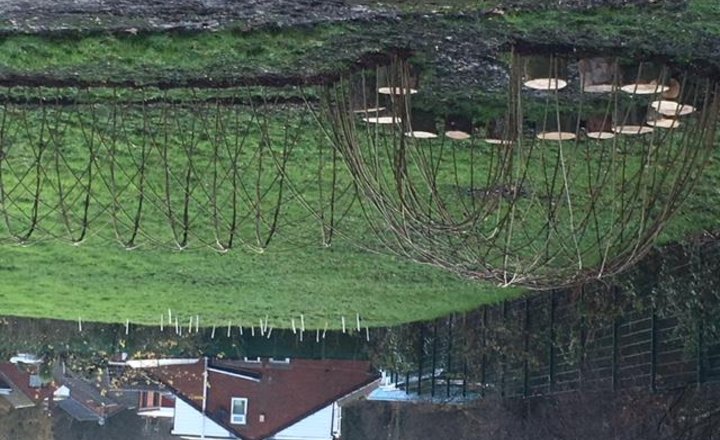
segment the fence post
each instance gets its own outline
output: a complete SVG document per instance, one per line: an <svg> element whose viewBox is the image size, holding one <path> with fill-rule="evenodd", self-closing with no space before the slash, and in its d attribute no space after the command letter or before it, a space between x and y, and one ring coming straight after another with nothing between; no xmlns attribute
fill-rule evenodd
<svg viewBox="0 0 720 440"><path fill-rule="evenodd" d="M655 312L655 308L653 304L652 308L651 323L651 359L650 384L650 388L652 392L656 392L657 359L658 344L657 341L657 316Z"/></svg>
<svg viewBox="0 0 720 440"><path fill-rule="evenodd" d="M529 394L529 327L530 309L529 305L529 301L526 297L524 305L525 316L524 323L524 366L523 364L524 373L523 394L526 398Z"/></svg>
<svg viewBox="0 0 720 440"><path fill-rule="evenodd" d="M581 292L580 301L578 304L578 308L580 332L580 346L578 362L578 389L582 390L585 354L586 354L587 325L585 313L585 286L581 286Z"/></svg>
<svg viewBox="0 0 720 440"><path fill-rule="evenodd" d="M501 397L505 397L506 393L506 374L507 354L504 348L501 353L501 391ZM507 337L508 332L507 317L507 300L502 302L502 311L503 323L502 321L503 328ZM505 346L509 341L503 341Z"/></svg>
<svg viewBox="0 0 720 440"><path fill-rule="evenodd" d="M422 387L421 385L422 377L423 358L424 352L424 324L421 324L420 332L419 349L418 373L417 386L417 392L419 397L421 395Z"/></svg>
<svg viewBox="0 0 720 440"><path fill-rule="evenodd" d="M704 350L704 327L702 319L699 319L697 326L697 379L697 383L699 387L705 380L705 373Z"/></svg>
<svg viewBox="0 0 720 440"><path fill-rule="evenodd" d="M448 325L448 339L447 352L446 375L446 397L450 397L450 375L452 364L452 349L453 325L453 321L454 315L450 315Z"/></svg>
<svg viewBox="0 0 720 440"><path fill-rule="evenodd" d="M435 397L435 391L436 377L435 377L437 353L437 336L438 331L437 324L437 320L434 322L433 333L432 361L431 382L431 397Z"/></svg>
<svg viewBox="0 0 720 440"><path fill-rule="evenodd" d="M617 384L618 380L617 373L617 366L619 353L618 352L618 343L619 323L619 319L616 315L613 319L612 346L612 357L611 374L612 390L615 391L617 390ZM617 286L613 290L613 304L616 309L617 306ZM615 314L618 310L614 310Z"/></svg>
<svg viewBox="0 0 720 440"><path fill-rule="evenodd" d="M550 294L550 305L549 316L550 320L549 343L549 388L550 392L554 392L554 385L555 377L554 379L555 367L554 361L555 357L555 290L552 290Z"/></svg>
<svg viewBox="0 0 720 440"><path fill-rule="evenodd" d="M487 343L486 339L487 337L487 307L489 306L484 306L483 309L483 319L482 317L483 327L482 353L481 366L481 397L485 397L486 379L486 374L487 360L486 351Z"/></svg>

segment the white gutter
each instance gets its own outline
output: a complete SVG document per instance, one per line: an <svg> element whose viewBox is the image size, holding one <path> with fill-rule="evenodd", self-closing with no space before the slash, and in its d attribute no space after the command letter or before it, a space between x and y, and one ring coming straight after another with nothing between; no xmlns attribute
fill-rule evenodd
<svg viewBox="0 0 720 440"><path fill-rule="evenodd" d="M208 371L229 376L246 380L254 382L261 382L261 379L252 376L246 375L240 373L236 373L223 370L210 367Z"/></svg>
<svg viewBox="0 0 720 440"><path fill-rule="evenodd" d="M168 359L154 359L134 360L130 360L123 362L110 362L109 365L124 365L135 369L148 368L155 368L164 366L196 364L200 359L176 359L170 358Z"/></svg>

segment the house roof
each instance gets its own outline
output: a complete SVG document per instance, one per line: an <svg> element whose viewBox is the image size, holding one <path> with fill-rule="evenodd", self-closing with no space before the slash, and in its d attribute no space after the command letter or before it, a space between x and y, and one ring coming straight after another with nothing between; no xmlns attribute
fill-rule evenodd
<svg viewBox="0 0 720 440"><path fill-rule="evenodd" d="M80 378L64 377L64 384L70 391L70 398L60 402L59 406L66 411L74 418L79 421L100 421L110 417L123 410L123 406L104 396L94 387Z"/></svg>
<svg viewBox="0 0 720 440"><path fill-rule="evenodd" d="M105 419L101 416L100 416L74 399L70 398L59 402L58 406L76 420L81 422L90 421L95 421L95 422Z"/></svg>
<svg viewBox="0 0 720 440"><path fill-rule="evenodd" d="M252 440L266 439L343 397L377 380L378 375L367 361L324 360L312 360L294 359L288 364L278 364L265 361L258 363L231 362L211 363L208 370L208 385L205 415L241 439ZM174 390L179 397L200 411L202 407L204 360L200 359L196 364L164 367L151 370L151 375ZM230 425L231 399L235 397L247 398L247 425ZM262 414L265 420L260 422Z"/></svg>
<svg viewBox="0 0 720 440"><path fill-rule="evenodd" d="M22 369L16 365L8 362L4 362L0 364L0 381L12 390L10 394L3 397L11 403L15 408L28 407L51 397L56 389L54 386L32 387L31 382L32 375Z"/></svg>

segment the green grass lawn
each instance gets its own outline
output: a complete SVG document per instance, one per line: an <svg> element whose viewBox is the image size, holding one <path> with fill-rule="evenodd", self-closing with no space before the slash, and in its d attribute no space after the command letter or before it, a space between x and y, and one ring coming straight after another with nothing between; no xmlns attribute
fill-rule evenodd
<svg viewBox="0 0 720 440"><path fill-rule="evenodd" d="M330 247L323 246L322 225L298 199L315 208L326 207L330 176L323 176L324 196L318 190L317 166L320 156L330 163L329 149L319 150L320 137L302 111L294 108L275 110L257 113L254 123L248 107L176 107L148 107L149 122L143 123L141 106L134 105L113 115L112 106L97 104L77 108L6 107L2 142L8 147L2 169L6 214L0 224L5 246L0 261L0 309L2 314L114 322L157 324L169 308L183 321L199 314L202 325L257 324L268 316L271 326L286 327L303 315L308 328L339 328L342 316L353 322L358 313L368 325L377 326L435 317L453 311L464 310L519 294L518 289L503 289L462 280L435 267L419 265L355 247L368 227L348 196L338 197L338 231ZM223 239L231 228L232 197L227 177L210 203L215 165L222 180L230 170L233 157L238 157L238 222L234 247L227 254L211 250L218 224ZM148 146L144 203L135 250L125 250L122 244L131 237L139 190L137 173L143 144ZM287 170L292 187L284 187L276 233L266 245L280 192L273 156L281 155L285 147L293 149ZM78 246L69 243L81 236L88 161L92 157L93 180L86 238ZM42 188L37 227L23 247L9 235L24 235L31 228L35 185L39 177ZM190 170L193 195L188 204L187 224L183 219L186 171ZM187 250L177 250L184 223L191 231ZM349 182L349 175L341 173L337 178L338 187ZM34 158L44 144L40 170ZM264 194L256 205L256 189ZM248 130L245 136L233 136L239 130ZM220 164L213 162L218 147ZM213 210L220 212L213 222Z"/></svg>
<svg viewBox="0 0 720 440"><path fill-rule="evenodd" d="M303 74L303 68L297 64L298 60L326 44L343 31L343 26L319 26L309 29L287 29L283 31L260 31L253 33L237 33L232 30L188 35L165 34L112 36L62 37L52 38L28 35L0 38L0 74L43 73L58 77L93 79L136 79L139 83L146 79L181 80L188 77L236 76L283 70Z"/></svg>
<svg viewBox="0 0 720 440"><path fill-rule="evenodd" d="M326 321L330 328L340 328L342 315L354 325L357 312L370 327L431 318L455 311L466 310L519 294L518 289L500 289L459 279L439 269L415 264L390 257L358 251L346 245L338 245L331 248L302 248L291 251L270 251L260 254L237 251L222 255L203 250L176 252L161 250L143 250L127 251L115 246L88 244L78 247L56 242L23 247L4 245L0 260L0 313L8 315L93 321L159 324L162 313L167 318L168 307L186 325L191 316L200 315L200 325L226 325L229 320L235 325L256 325L267 316L271 326L289 328L293 317L298 324L303 314L308 328L324 328Z"/></svg>
<svg viewBox="0 0 720 440"><path fill-rule="evenodd" d="M433 317L518 295L520 290L462 280L437 268L370 252L354 245L380 249L357 207L348 197L338 199L338 212L348 210L336 226L338 231L331 247L322 247L321 224L298 200L298 196L315 209L327 206L327 195L331 187L328 174L321 178L325 200L318 190L317 166L319 158L330 164L329 148L318 149L324 142L305 113L296 108L268 109L270 119L262 123L252 121L248 107L175 107L150 107L130 106L117 115L119 127L113 131L112 105L96 104L77 108L6 107L3 143L9 147L1 170L9 218L0 222L0 233L5 241L0 259L0 308L5 314L114 322L157 323L169 308L184 321L197 314L203 324L256 323L267 316L273 326L286 327L303 315L308 327L339 327L343 316L352 320L358 312L369 325L377 326ZM245 143L238 157L244 187L238 207L243 219L237 229L238 241L229 253L212 251L214 231L211 199L215 148L230 148L230 152L220 152L221 175L229 170L233 147L238 139ZM452 201L456 182L450 152L455 155L461 185L468 184L470 153L475 156L480 174L486 173L492 149L483 143L447 144L441 188L450 188ZM142 144L148 145L145 205L136 250L125 250L120 243L130 236L138 188L116 193L108 180L114 163L118 187L137 181L136 172ZM279 190L272 158L291 147L287 170L292 187L286 187L276 232L268 246L257 240L257 226L262 238L267 237ZM708 202L691 198L690 209L664 238L675 239L712 226L718 219L709 211L693 211L697 205ZM89 162L89 144L94 139L94 178L87 237L78 247L68 243L82 228L85 177L79 178ZM569 147L567 159L575 183L572 198L583 207L586 151ZM171 224L182 230L185 177L189 169L194 193L188 206L189 250L178 251ZM542 205L520 204L517 222L531 235L542 229ZM38 226L24 247L7 235L21 235L30 228L36 178L40 177L43 185ZM526 165L536 181L544 181L540 158L552 169L557 153L555 145L536 146L538 154ZM220 230L228 231L230 193L227 182L217 187ZM419 155L438 148L442 140L416 145ZM350 184L350 177L341 166L336 185ZM59 182L64 187L65 213L58 209ZM34 159L40 145L46 145L39 172ZM268 194L255 206L253 197L257 185ZM630 154L626 162L631 170L639 168L639 158ZM608 148L640 148L641 144L628 141ZM713 169L702 187L712 187L718 172ZM235 138L233 133L244 126L248 135ZM255 223L255 207L261 208L262 222ZM265 162L264 173L256 174L261 157ZM142 114L149 114L149 123L143 123ZM602 146L588 144L589 151ZM94 137L86 131L95 126ZM165 169L172 171L167 183ZM584 240L591 244L591 232Z"/></svg>

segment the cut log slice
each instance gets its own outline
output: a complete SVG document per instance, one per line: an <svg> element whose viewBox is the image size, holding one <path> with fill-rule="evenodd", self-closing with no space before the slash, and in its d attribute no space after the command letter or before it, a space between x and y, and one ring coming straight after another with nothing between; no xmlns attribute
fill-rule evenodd
<svg viewBox="0 0 720 440"><path fill-rule="evenodd" d="M465 140L470 139L471 135L469 133L462 131L454 130L450 130L452 131L447 131L445 132L445 136L451 139L456 140Z"/></svg>
<svg viewBox="0 0 720 440"><path fill-rule="evenodd" d="M621 90L627 93L639 95L660 94L666 92L669 88L669 87L652 83L641 84L637 84L628 84L621 87Z"/></svg>
<svg viewBox="0 0 720 440"><path fill-rule="evenodd" d="M404 136L417 139L434 139L438 137L439 136L435 133L428 132L424 131L414 131L410 132L406 132Z"/></svg>
<svg viewBox="0 0 720 440"><path fill-rule="evenodd" d="M561 141L572 140L576 139L576 134L569 132L553 131L551 132L542 132L537 134L537 138L541 140L554 141Z"/></svg>
<svg viewBox="0 0 720 440"><path fill-rule="evenodd" d="M669 89L662 93L662 98L672 100L677 99L680 95L680 91L681 85L676 79L672 78L669 82Z"/></svg>
<svg viewBox="0 0 720 440"><path fill-rule="evenodd" d="M395 116L375 116L373 117L365 117L361 119L365 122L376 124L385 124L402 123L402 118Z"/></svg>
<svg viewBox="0 0 720 440"><path fill-rule="evenodd" d="M386 87L378 87L378 93L388 95L409 95L418 93L418 90L413 88L391 87L386 86Z"/></svg>
<svg viewBox="0 0 720 440"><path fill-rule="evenodd" d="M484 141L485 142L489 144L496 145L512 145L513 142L510 140L506 140L494 138L485 138Z"/></svg>
<svg viewBox="0 0 720 440"><path fill-rule="evenodd" d="M371 108L355 110L353 112L357 114L361 114L378 113L385 110L387 108L383 107L379 107L375 108Z"/></svg>
<svg viewBox="0 0 720 440"><path fill-rule="evenodd" d="M679 120L668 118L659 118L661 119L649 120L647 121L647 125L651 127L667 129L673 129L678 127L682 124Z"/></svg>
<svg viewBox="0 0 720 440"><path fill-rule="evenodd" d="M696 108L690 105L686 105L680 104L674 101L664 100L657 101L653 101L650 106L660 114L666 116L684 116L693 113Z"/></svg>
<svg viewBox="0 0 720 440"><path fill-rule="evenodd" d="M635 125L625 125L623 126L615 126L613 131L617 134L628 135L641 135L648 134L653 132L653 128L647 126Z"/></svg>
<svg viewBox="0 0 720 440"><path fill-rule="evenodd" d="M615 137L615 134L611 132L601 131L597 132L587 132L586 135L589 138L597 140L606 140L611 139Z"/></svg>
<svg viewBox="0 0 720 440"><path fill-rule="evenodd" d="M545 90L543 91L559 90L565 88L567 85L567 81L561 79L553 78L538 78L530 80L524 82L524 85L529 88L535 90Z"/></svg>

